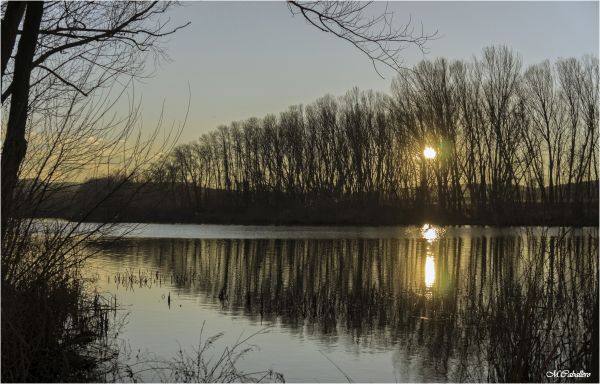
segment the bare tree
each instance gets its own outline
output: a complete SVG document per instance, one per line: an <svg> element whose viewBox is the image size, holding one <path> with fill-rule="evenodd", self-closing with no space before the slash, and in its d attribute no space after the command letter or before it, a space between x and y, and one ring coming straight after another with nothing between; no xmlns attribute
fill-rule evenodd
<svg viewBox="0 0 600 384"><path fill-rule="evenodd" d="M33 1L22 4L10 3L3 5L2 35L2 104L8 103L8 120L6 125L2 153L2 221L3 233L7 218L11 213L13 195L19 170L27 151L26 128L33 111L43 114L52 99L64 99L68 110L69 92L76 92L86 96L99 87L108 86L122 76L140 76L144 74L145 52L162 55L158 40L177 31L180 27L172 28L159 18L172 4L164 2L145 3L141 2L39 2Z"/></svg>
<svg viewBox="0 0 600 384"><path fill-rule="evenodd" d="M2 10L2 107L8 118L3 127L2 170L2 224L1 252L2 314L11 320L2 322L2 363L8 368L1 373L13 381L47 381L51 370L69 371L70 337L79 331L70 319L83 316L89 296L80 273L81 264L89 255L81 246L87 239L103 235L110 224L82 225L97 208L109 201L153 159L153 142L160 128L146 138L136 134L140 108L132 102L125 117L114 117L112 108L133 78L146 74L143 64L148 57L161 57L159 39L175 31L162 22L152 23L171 5L167 3L139 3L3 2ZM55 201L54 196L71 196L81 178L95 176L104 158L120 160L116 169L104 179L103 190L96 189L84 208L73 215L74 222L43 225L32 218ZM129 188L118 200L130 200L135 189ZM165 137L170 144L173 137ZM20 355L20 359L7 358Z"/></svg>

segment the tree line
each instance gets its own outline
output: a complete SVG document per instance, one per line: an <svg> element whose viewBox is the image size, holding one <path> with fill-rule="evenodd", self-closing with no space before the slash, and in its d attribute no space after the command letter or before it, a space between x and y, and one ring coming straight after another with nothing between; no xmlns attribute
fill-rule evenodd
<svg viewBox="0 0 600 384"><path fill-rule="evenodd" d="M598 59L594 57L560 59L552 65L548 60L523 69L520 57L507 47L487 47L481 56L470 61L439 59L422 61L411 69L404 70L392 81L391 94L353 89L341 97L325 96L306 106L294 106L279 114L232 123L200 136L196 141L178 146L152 166L146 177L152 184L165 186L175 204L199 210L211 204L211 191L220 190L219 199L234 202L239 206L273 202L310 204L320 201L361 201L369 204L411 207L426 207L453 214L479 215L506 210L518 211L524 207L551 213L555 210L573 210L581 214L598 201ZM428 146L436 151L435 159L424 158L423 149Z"/></svg>

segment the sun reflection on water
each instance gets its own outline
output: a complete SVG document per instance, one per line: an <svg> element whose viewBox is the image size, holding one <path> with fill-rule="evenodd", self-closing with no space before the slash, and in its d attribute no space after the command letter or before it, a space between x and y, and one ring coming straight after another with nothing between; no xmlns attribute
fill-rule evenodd
<svg viewBox="0 0 600 384"><path fill-rule="evenodd" d="M421 229L422 235L428 242L432 242L438 238L438 230L430 225L429 224L425 224Z"/></svg>
<svg viewBox="0 0 600 384"><path fill-rule="evenodd" d="M427 241L426 249L425 272L425 284L426 288L431 288L435 281L435 263L434 254L432 251L434 241L438 240L441 233L441 229L433 226L429 224L425 224L421 229L421 234L423 238Z"/></svg>
<svg viewBox="0 0 600 384"><path fill-rule="evenodd" d="M430 289L433 285L435 281L435 266L434 259L433 255L429 255L426 257L425 268L425 286Z"/></svg>

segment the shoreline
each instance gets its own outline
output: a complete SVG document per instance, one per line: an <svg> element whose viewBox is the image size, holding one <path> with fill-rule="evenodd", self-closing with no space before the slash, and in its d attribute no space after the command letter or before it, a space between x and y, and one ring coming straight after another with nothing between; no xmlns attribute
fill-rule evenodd
<svg viewBox="0 0 600 384"><path fill-rule="evenodd" d="M96 217L91 217L80 222L87 223L143 224L182 225L220 225L243 226L304 227L373 227L414 226L433 225L447 227L457 227L464 226L505 228L514 227L560 227L589 228L600 228L599 222L588 220L576 223L570 220L557 220L543 221L522 219L509 222L504 220L495 222L472 219L458 220L399 220L395 221L385 220L381 221L369 220L364 221L356 220L331 221L315 220L249 220L245 219L233 220L183 220L179 219L173 220L160 220L131 217L123 218L114 217L109 220L101 220ZM32 217L32 219L55 219L78 222L77 218L65 216L50 216L38 217Z"/></svg>

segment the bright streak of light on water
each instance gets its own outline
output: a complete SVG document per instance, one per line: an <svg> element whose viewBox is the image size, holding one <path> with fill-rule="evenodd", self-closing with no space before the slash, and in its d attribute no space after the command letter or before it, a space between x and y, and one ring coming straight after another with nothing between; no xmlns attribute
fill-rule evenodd
<svg viewBox="0 0 600 384"><path fill-rule="evenodd" d="M435 267L434 258L431 254L426 257L425 268L425 284L427 288L431 288L433 285L435 281Z"/></svg>

